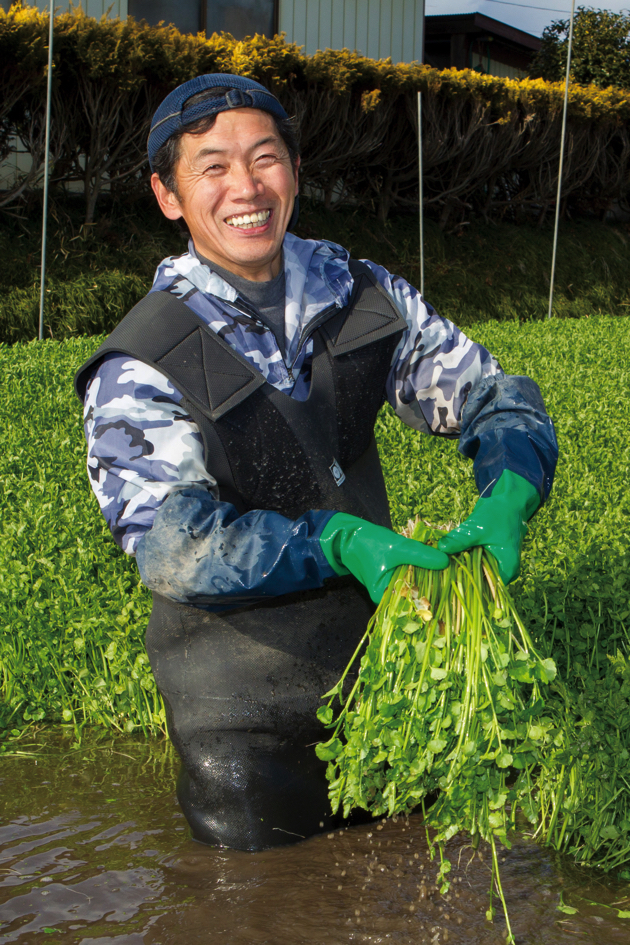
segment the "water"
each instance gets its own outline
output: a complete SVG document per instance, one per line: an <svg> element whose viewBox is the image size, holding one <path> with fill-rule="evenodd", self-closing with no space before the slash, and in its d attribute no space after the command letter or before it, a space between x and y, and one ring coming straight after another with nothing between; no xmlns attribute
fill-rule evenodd
<svg viewBox="0 0 630 945"><path fill-rule="evenodd" d="M498 945L504 941L505 925L499 911L493 925L485 920L490 873L487 852L479 858L456 837L449 848L454 880L451 893L443 899L434 888L436 866L430 859L420 818L414 816L325 835L292 846L254 854L205 847L191 840L173 792L177 761L169 744L132 739L90 738L79 750L71 748L72 737L54 731L0 762L0 944L18 942L22 945L197 945L351 945L364 942L387 945ZM527 840L502 853L502 877L517 943L559 945L578 942L601 945L630 942L630 920L617 918L616 909L630 909L630 885L578 870ZM569 916L557 910L561 896L580 912Z"/></svg>

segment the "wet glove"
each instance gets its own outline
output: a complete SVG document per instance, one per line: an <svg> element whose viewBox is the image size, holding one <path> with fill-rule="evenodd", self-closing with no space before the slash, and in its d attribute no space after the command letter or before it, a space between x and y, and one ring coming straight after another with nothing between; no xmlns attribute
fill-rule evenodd
<svg viewBox="0 0 630 945"><path fill-rule="evenodd" d="M540 496L536 488L524 478L509 470L504 470L489 497L479 498L471 515L459 526L440 539L437 547L447 554L454 554L475 546L483 546L496 558L500 576L506 584L515 579L519 573L521 544L527 530L526 523L540 505Z"/></svg>
<svg viewBox="0 0 630 945"><path fill-rule="evenodd" d="M353 574L367 589L373 601L378 604L389 583L394 569L401 564L410 564L427 569L440 570L448 566L449 561L447 555L420 542L400 536L391 530L346 513L335 513L328 522L319 539L323 552L331 567L340 575Z"/></svg>

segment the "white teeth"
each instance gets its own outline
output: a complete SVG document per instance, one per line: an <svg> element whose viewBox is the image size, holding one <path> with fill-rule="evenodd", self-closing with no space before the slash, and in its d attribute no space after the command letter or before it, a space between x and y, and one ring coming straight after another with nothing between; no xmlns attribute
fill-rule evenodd
<svg viewBox="0 0 630 945"><path fill-rule="evenodd" d="M245 214L241 216L234 216L226 219L227 225L243 228L251 228L267 221L270 215L270 210L259 211L251 214Z"/></svg>

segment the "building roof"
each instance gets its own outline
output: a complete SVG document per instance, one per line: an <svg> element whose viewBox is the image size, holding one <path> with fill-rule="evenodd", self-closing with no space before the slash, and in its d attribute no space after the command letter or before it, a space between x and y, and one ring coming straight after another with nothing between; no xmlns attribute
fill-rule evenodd
<svg viewBox="0 0 630 945"><path fill-rule="evenodd" d="M466 33L491 33L511 43L533 52L537 52L541 47L542 42L540 38L480 13L467 13L465 14L429 15L425 16L425 29L427 38L432 37L437 34L448 35Z"/></svg>

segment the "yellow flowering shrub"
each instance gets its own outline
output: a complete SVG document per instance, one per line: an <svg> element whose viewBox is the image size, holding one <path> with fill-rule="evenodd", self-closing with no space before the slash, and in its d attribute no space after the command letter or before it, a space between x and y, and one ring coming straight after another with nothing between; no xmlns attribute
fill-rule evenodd
<svg viewBox="0 0 630 945"><path fill-rule="evenodd" d="M57 180L80 180L85 192L87 221L91 221L102 188L124 186L124 194L146 187L145 143L152 112L168 91L189 78L207 72L235 73L256 79L275 92L300 126L303 151L303 180L310 192L329 202L346 200L378 210L383 220L392 207L418 206L416 92L423 92L425 199L445 225L471 213L518 216L520 210L544 215L554 198L564 84L535 79L511 80L458 69L437 70L417 63L393 65L390 59L376 61L349 50L326 50L309 57L282 36L235 41L229 34L185 36L172 27L86 16L80 9L55 17L54 49L53 153ZM565 192L570 199L598 207L625 196L630 186L628 123L630 116L630 91L573 85L570 90ZM33 7L14 6L7 12L0 9L0 158L6 158L17 136L31 152L35 171L0 198L0 205L22 196L34 182L43 157L42 136L43 83L45 79L48 17Z"/></svg>

